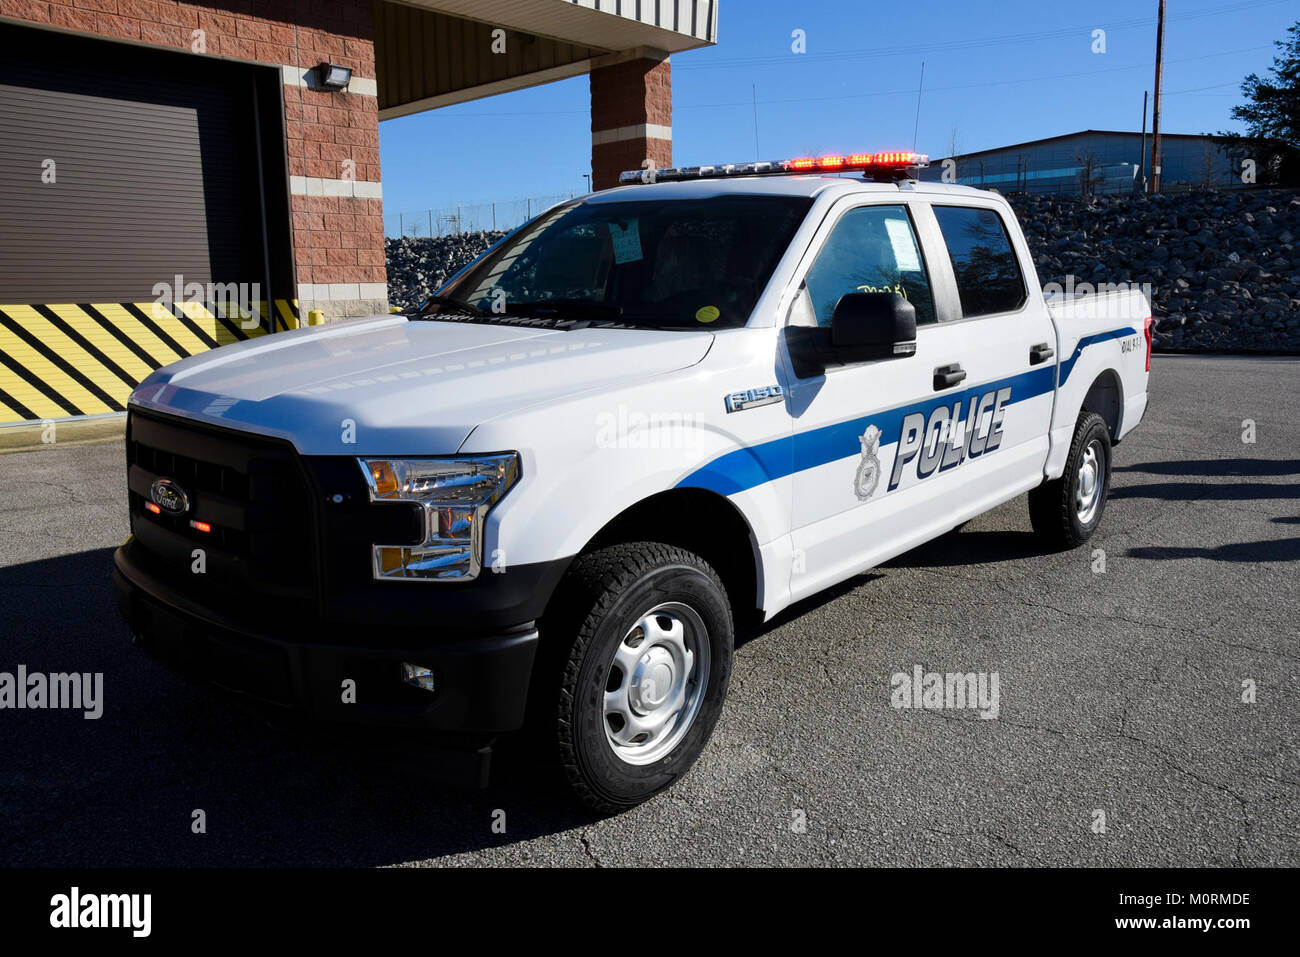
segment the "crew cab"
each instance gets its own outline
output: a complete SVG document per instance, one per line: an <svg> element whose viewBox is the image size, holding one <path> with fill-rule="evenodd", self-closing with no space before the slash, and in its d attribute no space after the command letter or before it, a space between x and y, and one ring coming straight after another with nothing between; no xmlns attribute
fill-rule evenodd
<svg viewBox="0 0 1300 957"><path fill-rule="evenodd" d="M1046 299L1012 207L998 194L911 180L916 154L864 154L794 161L630 172L621 186L555 206L516 230L456 275L419 310L307 328L228 346L158 370L131 395L126 446L132 535L114 556L119 604L140 646L195 678L324 720L420 730L453 752L467 755L480 782L497 739L522 729L549 754L580 801L607 813L630 807L667 788L695 763L723 709L736 637L796 602L930 540L1015 497L1027 494L1032 526L1049 548L1077 547L1093 534L1105 511L1113 447L1143 419L1152 339L1151 306L1139 290Z"/></svg>

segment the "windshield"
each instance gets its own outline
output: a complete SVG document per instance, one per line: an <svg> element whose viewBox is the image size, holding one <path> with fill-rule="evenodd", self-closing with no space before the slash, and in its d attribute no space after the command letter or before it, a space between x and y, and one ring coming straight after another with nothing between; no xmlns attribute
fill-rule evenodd
<svg viewBox="0 0 1300 957"><path fill-rule="evenodd" d="M731 195L685 200L573 203L551 210L509 237L426 306L423 312L455 313L468 305L488 318L494 315L605 319L624 324L713 328L743 326L812 200L805 197Z"/></svg>

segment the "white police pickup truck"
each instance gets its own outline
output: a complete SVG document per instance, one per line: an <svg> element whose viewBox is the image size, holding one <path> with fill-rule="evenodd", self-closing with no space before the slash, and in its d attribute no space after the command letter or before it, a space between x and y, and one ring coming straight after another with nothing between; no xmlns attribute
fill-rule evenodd
<svg viewBox="0 0 1300 957"><path fill-rule="evenodd" d="M1045 300L1013 210L998 194L910 181L916 154L861 155L625 174L630 184L556 206L515 231L457 275L417 312L329 324L228 346L157 371L132 395L127 440L132 535L114 557L118 599L138 643L172 666L208 682L324 719L421 729L470 759L481 781L497 737L525 727L539 735L581 801L604 812L634 806L680 779L702 751L724 705L735 632L1027 492L1032 525L1050 547L1074 547L1091 537L1104 513L1113 447L1145 412L1152 328L1150 306L1140 292Z"/></svg>

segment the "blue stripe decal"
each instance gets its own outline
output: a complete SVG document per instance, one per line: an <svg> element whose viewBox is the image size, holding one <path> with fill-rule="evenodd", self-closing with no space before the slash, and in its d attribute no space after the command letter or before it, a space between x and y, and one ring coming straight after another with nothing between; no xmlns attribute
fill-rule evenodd
<svg viewBox="0 0 1300 957"><path fill-rule="evenodd" d="M1072 370L1086 347L1090 345L1121 338L1138 335L1138 331L1130 327L1126 327L1086 337L1081 339L1071 357L1060 364L1061 370L1060 385L1064 385Z"/></svg>
<svg viewBox="0 0 1300 957"><path fill-rule="evenodd" d="M683 479L677 487L703 488L724 495L732 495L802 471L855 455L859 438L869 424L875 424L885 436L898 436L906 415L919 412L928 418L934 409L960 402L964 405L973 397L1008 387L1012 389L1011 405L1051 392L1055 384L1057 365L1038 368L1007 378L936 396L921 402L885 409L863 417L818 428L726 453ZM1086 346L1137 334L1131 326L1082 338L1072 356L1059 366L1063 386ZM898 440L882 441L883 448Z"/></svg>

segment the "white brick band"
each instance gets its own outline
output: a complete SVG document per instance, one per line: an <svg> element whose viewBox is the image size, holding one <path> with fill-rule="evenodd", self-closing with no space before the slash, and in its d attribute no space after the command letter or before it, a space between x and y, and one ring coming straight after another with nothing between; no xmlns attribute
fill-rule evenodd
<svg viewBox="0 0 1300 957"><path fill-rule="evenodd" d="M290 176L290 187L292 195L323 196L336 196L367 199L382 199L382 184L377 182L316 177Z"/></svg>
<svg viewBox="0 0 1300 957"><path fill-rule="evenodd" d="M362 282L364 283L300 283L298 287L298 298L300 303L348 300L387 300L387 287L385 283Z"/></svg>
<svg viewBox="0 0 1300 957"><path fill-rule="evenodd" d="M592 132L592 145L597 145L641 138L672 140L672 127L656 124L640 124L612 129Z"/></svg>

